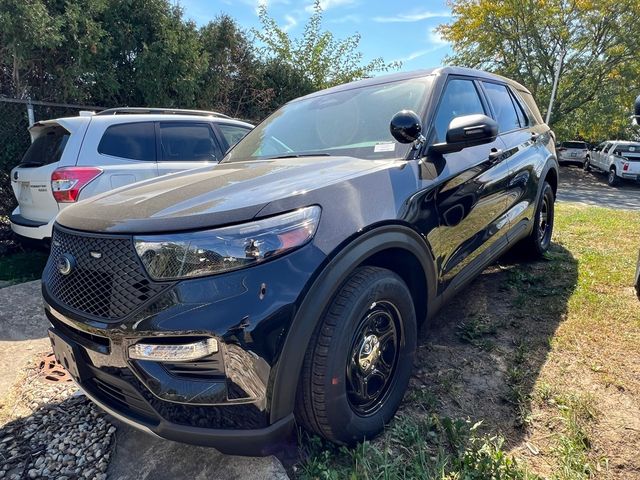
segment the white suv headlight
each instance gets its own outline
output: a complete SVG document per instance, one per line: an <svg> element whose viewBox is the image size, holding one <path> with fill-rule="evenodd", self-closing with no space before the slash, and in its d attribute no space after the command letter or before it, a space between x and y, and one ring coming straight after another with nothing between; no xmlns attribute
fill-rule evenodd
<svg viewBox="0 0 640 480"><path fill-rule="evenodd" d="M283 214L238 225L196 232L160 235L138 236L134 238L135 248L148 274L156 280L164 280L197 277L216 274L254 265L283 254L304 245L312 239L318 224L321 210L319 206L311 206Z"/></svg>

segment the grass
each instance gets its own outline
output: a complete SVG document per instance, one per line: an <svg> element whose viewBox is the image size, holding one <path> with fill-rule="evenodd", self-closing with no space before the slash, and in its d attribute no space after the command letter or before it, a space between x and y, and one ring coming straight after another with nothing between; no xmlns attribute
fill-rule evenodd
<svg viewBox="0 0 640 480"><path fill-rule="evenodd" d="M40 278L48 257L48 254L42 251L24 251L5 256L0 256L0 281L8 281L12 283L19 283Z"/></svg>
<svg viewBox="0 0 640 480"><path fill-rule="evenodd" d="M558 203L553 247L543 260L525 264L508 256L486 271L461 297L443 311L436 326L423 329L419 343L416 371L408 393L395 419L380 438L351 449L337 448L314 438L303 440L304 460L295 467L294 475L299 478L395 479L406 478L470 479L527 479L580 480L606 478L640 480L640 462L637 455L640 435L640 305L631 286L640 242L640 213Z"/></svg>

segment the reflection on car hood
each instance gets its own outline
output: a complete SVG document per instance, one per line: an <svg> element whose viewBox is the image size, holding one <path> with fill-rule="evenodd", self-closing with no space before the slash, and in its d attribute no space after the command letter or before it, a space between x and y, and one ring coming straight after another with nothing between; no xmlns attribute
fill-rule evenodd
<svg viewBox="0 0 640 480"><path fill-rule="evenodd" d="M57 218L57 222L67 227L84 231L132 233L152 233L205 228L244 221L253 218L265 206L272 201L298 195L377 169L386 168L392 161L361 160L349 157L309 157L302 158L226 163L166 176L125 187L88 199L64 209Z"/></svg>

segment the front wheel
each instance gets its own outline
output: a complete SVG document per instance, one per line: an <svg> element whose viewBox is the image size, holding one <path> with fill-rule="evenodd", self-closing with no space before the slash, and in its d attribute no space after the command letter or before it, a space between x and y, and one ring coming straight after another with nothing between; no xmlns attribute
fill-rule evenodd
<svg viewBox="0 0 640 480"><path fill-rule="evenodd" d="M583 170L586 172L590 172L591 168L590 163L590 158L588 157L586 157L583 164Z"/></svg>
<svg viewBox="0 0 640 480"><path fill-rule="evenodd" d="M415 310L410 292L401 278L390 270L368 266L359 268L352 273L331 302L309 344L299 382L295 414L299 423L308 430L338 444L348 445L376 436L393 417L399 406L408 385L415 355L417 331Z"/></svg>
<svg viewBox="0 0 640 480"><path fill-rule="evenodd" d="M534 217L534 223L532 231L529 235L520 242L519 247L520 251L529 257L534 258L539 258L547 251L550 245L554 226L555 202L555 198L553 190L550 184L545 181L543 186Z"/></svg>
<svg viewBox="0 0 640 480"><path fill-rule="evenodd" d="M615 167L611 167L608 174L607 178L607 182L609 186L614 187L618 185L619 181L619 179L617 175Z"/></svg>

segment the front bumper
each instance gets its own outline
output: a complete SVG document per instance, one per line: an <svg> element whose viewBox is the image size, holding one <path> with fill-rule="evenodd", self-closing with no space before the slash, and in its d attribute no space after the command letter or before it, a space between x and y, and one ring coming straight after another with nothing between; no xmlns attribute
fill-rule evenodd
<svg viewBox="0 0 640 480"><path fill-rule="evenodd" d="M271 415L273 389L271 373L280 360L278 355L310 274L324 256L311 244L284 257L255 267L226 274L174 283L126 318L116 321L101 321L65 307L49 295L46 280L42 282L46 314L52 326L52 333L70 346L77 369L75 380L92 400L116 417L137 427L167 439L217 448L224 453L251 455L271 454L283 446L278 442L291 432L294 423L292 411L277 419ZM221 345L220 352L209 358L187 364L131 360L127 354L129 346L140 341L152 341L169 337L216 337Z"/></svg>

